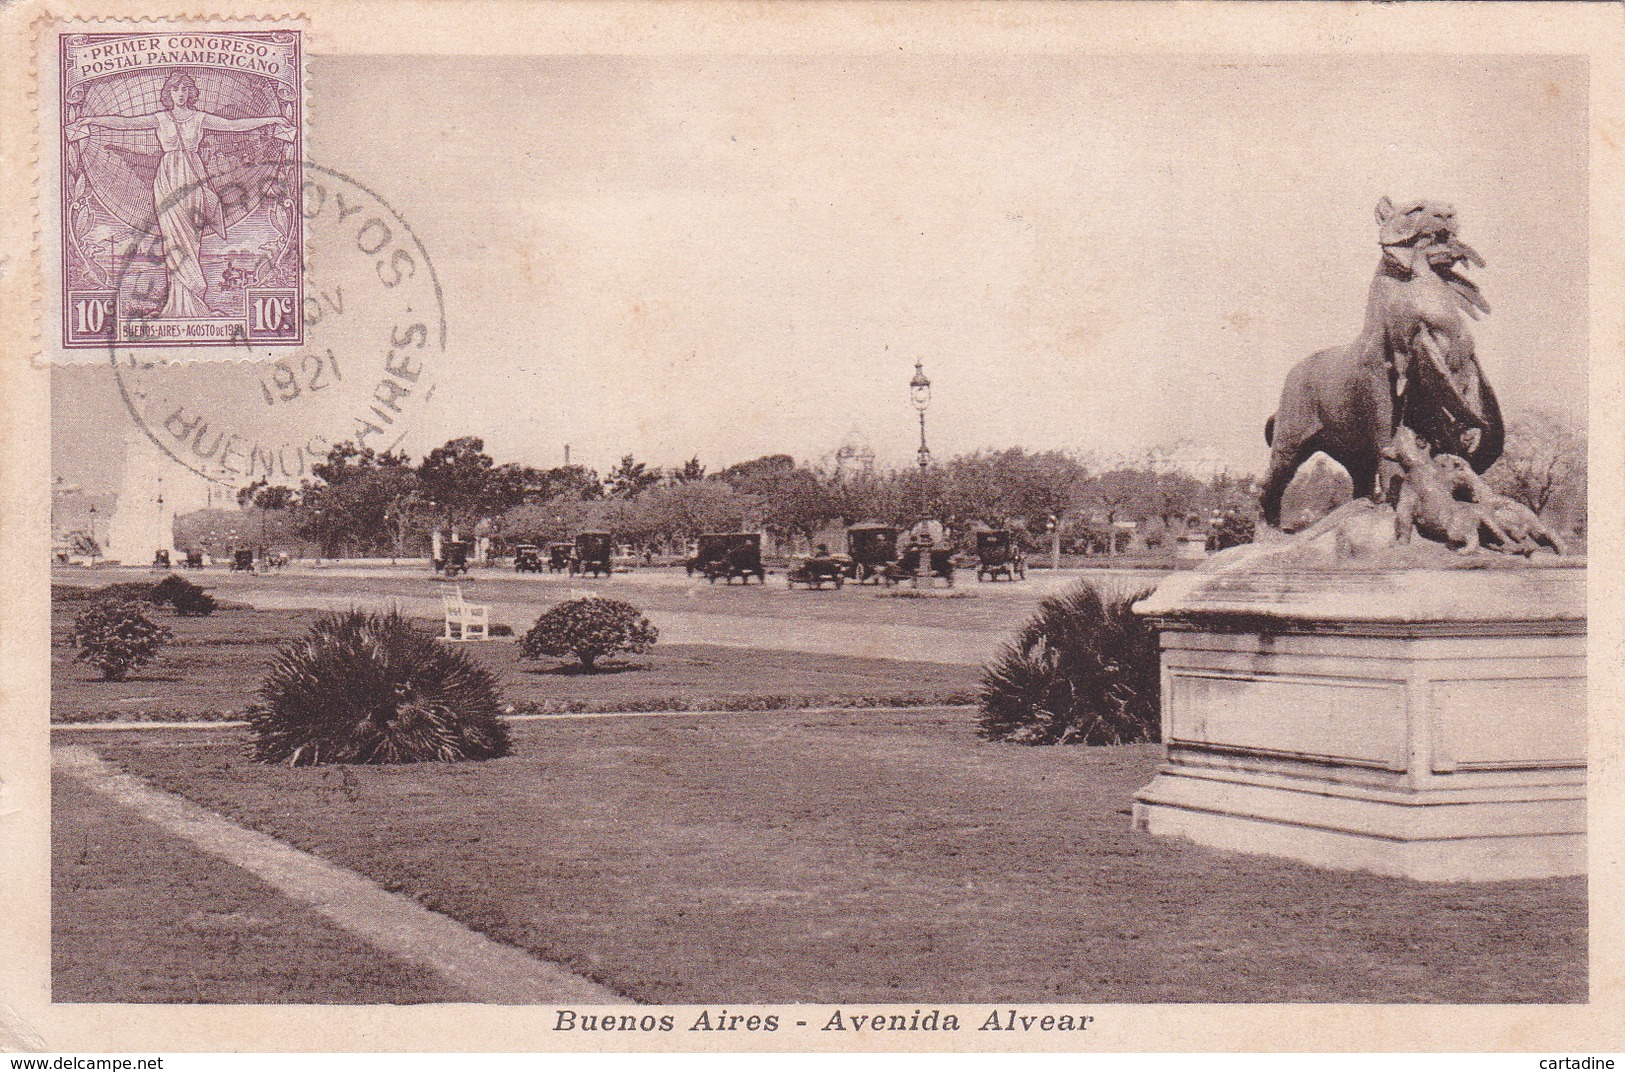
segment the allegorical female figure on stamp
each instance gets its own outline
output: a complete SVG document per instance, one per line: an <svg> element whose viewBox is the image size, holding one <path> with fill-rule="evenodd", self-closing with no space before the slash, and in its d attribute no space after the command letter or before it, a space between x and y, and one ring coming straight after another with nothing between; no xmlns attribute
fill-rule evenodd
<svg viewBox="0 0 1625 1072"><path fill-rule="evenodd" d="M78 118L66 127L69 141L80 141L97 129L117 131L154 131L160 152L151 184L157 225L163 244L163 260L167 275L167 296L159 318L192 318L216 315L207 300L208 288L202 265L201 251L203 236L212 233L225 240L227 221L219 196L212 186L200 152L203 136L208 133L243 133L269 127L274 136L290 142L296 137L293 125L278 115L232 119L197 108L199 92L196 82L186 71L175 71L165 79L160 96L163 108L143 115L95 115Z"/></svg>

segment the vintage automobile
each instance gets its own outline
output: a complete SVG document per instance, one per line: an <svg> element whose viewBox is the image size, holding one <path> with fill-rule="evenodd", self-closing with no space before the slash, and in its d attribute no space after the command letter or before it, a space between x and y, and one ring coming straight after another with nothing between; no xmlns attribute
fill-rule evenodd
<svg viewBox="0 0 1625 1072"><path fill-rule="evenodd" d="M468 572L468 556L472 546L471 541L447 541L442 546L441 558L433 564L435 568L449 578Z"/></svg>
<svg viewBox="0 0 1625 1072"><path fill-rule="evenodd" d="M515 546L514 553L514 572L527 572L538 573L545 569L539 548L532 544L520 544Z"/></svg>
<svg viewBox="0 0 1625 1072"><path fill-rule="evenodd" d="M588 575L610 577L612 572L611 558L612 552L611 533L599 531L577 533L574 540L573 551L568 568L569 575Z"/></svg>
<svg viewBox="0 0 1625 1072"><path fill-rule="evenodd" d="M825 583L831 583L835 589L841 588L852 568L852 562L847 556L830 554L825 546L820 545L816 554L795 558L786 576L788 587L793 588L799 584L811 589L821 589Z"/></svg>
<svg viewBox="0 0 1625 1072"><path fill-rule="evenodd" d="M852 564L849 575L859 583L880 583L885 580L888 569L897 559L897 545L898 528L876 522L863 522L849 527L847 531L847 544L848 556Z"/></svg>
<svg viewBox="0 0 1625 1072"><path fill-rule="evenodd" d="M567 542L553 542L548 545L548 556L547 569L553 573L563 573L569 570L574 551L574 544Z"/></svg>
<svg viewBox="0 0 1625 1072"><path fill-rule="evenodd" d="M255 568L255 560L254 551L249 548L235 548L232 552L230 570L253 572Z"/></svg>
<svg viewBox="0 0 1625 1072"><path fill-rule="evenodd" d="M926 543L904 548L896 561L888 566L884 578L888 585L921 577L940 578L950 587L954 586L955 553L952 547L936 547Z"/></svg>
<svg viewBox="0 0 1625 1072"><path fill-rule="evenodd" d="M761 533L703 533L698 540L695 553L685 565L690 576L698 572L712 584L720 577L728 584L736 577L747 585L753 575L761 583L765 583L766 573L761 554Z"/></svg>
<svg viewBox="0 0 1625 1072"><path fill-rule="evenodd" d="M184 566L189 569L203 569L204 553L200 550L186 550L184 560Z"/></svg>
<svg viewBox="0 0 1625 1072"><path fill-rule="evenodd" d="M1016 539L1009 530L982 530L976 534L977 576L978 581L994 581L1001 578L1012 581L1025 578L1025 557Z"/></svg>

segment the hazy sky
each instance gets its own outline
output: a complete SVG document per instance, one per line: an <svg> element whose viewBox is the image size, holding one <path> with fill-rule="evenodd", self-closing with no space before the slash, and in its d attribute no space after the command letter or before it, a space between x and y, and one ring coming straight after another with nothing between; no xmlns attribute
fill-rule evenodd
<svg viewBox="0 0 1625 1072"><path fill-rule="evenodd" d="M1475 328L1482 362L1510 414L1536 404L1583 415L1586 359L1586 71L1582 62L1534 58L1209 60L901 57L894 58L315 58L311 68L312 159L343 169L387 198L416 228L444 283L454 369L443 376L431 415L406 443L418 454L452 434L480 433L497 457L555 465L567 441L578 459L604 469L626 450L659 465L696 455L713 467L774 450L817 459L857 427L888 462L909 460L917 433L905 386L919 357L934 383L930 444L941 456L985 446L1065 447L1108 453L1188 438L1236 469L1263 470L1262 426L1291 363L1357 334L1377 253L1373 207L1380 196L1450 200L1488 267L1474 273L1495 312Z"/></svg>

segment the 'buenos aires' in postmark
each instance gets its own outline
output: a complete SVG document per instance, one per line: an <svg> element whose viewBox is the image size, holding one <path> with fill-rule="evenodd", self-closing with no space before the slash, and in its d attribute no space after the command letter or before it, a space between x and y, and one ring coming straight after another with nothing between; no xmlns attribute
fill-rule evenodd
<svg viewBox="0 0 1625 1072"><path fill-rule="evenodd" d="M303 216L299 209L303 131L302 37L297 29L210 31L159 31L64 34L60 39L62 344L64 348L298 345L304 343Z"/></svg>

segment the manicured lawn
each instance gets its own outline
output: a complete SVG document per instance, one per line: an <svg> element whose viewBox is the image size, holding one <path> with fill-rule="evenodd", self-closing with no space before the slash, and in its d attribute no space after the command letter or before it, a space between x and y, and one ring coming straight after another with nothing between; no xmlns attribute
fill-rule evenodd
<svg viewBox="0 0 1625 1072"><path fill-rule="evenodd" d="M56 1002L179 1003L402 1003L467 1000L432 972L388 957L307 909L289 901L255 877L213 858L64 778L53 780L52 1000Z"/></svg>
<svg viewBox="0 0 1625 1072"><path fill-rule="evenodd" d="M522 661L513 642L499 640L463 648L496 669L506 698L518 711L708 709L972 703L979 681L978 668L695 645L657 645L653 652L604 667L607 672L587 675L554 661ZM207 618L181 618L162 608L151 615L176 634L158 661L133 672L124 682L103 682L92 667L75 661L67 639L78 604L70 603L53 609L52 716L54 721L156 720L235 716L253 699L278 642L303 634L318 612L224 609Z"/></svg>
<svg viewBox="0 0 1625 1072"><path fill-rule="evenodd" d="M1035 581L1015 583L976 583L973 573L962 573L954 590L935 589L936 598L894 598L909 589L848 585L841 590L787 589L782 574L770 576L767 585L711 584L684 577L681 570L653 570L648 577L621 574L609 579L522 575L497 569L478 570L455 581L469 601L524 606L528 613L515 621L500 611L495 619L523 632L543 609L580 591L626 600L648 613L662 611L759 619L764 629L810 621L846 622L881 627L901 624L953 629L996 635L1019 627L1032 613L1045 588ZM438 600L448 584L427 574L354 576L332 573L292 571L266 576L212 570L185 574L220 598L252 603L257 593L273 592L335 602L349 599L373 605L396 598ZM1155 587L1163 571L1086 571L1076 578L1105 588L1139 590ZM93 573L58 571L62 583L99 585L118 580L152 580L157 574L124 570Z"/></svg>
<svg viewBox="0 0 1625 1072"><path fill-rule="evenodd" d="M243 759L243 735L233 730L68 735L153 783L368 876L497 939L531 950L639 1000L659 1002L1581 1002L1587 995L1585 880L1439 885L1327 871L1152 838L1129 829L1131 794L1151 778L1157 748L1026 748L980 741L966 711L665 715L518 723L515 755L489 763L348 769L266 767Z"/></svg>

